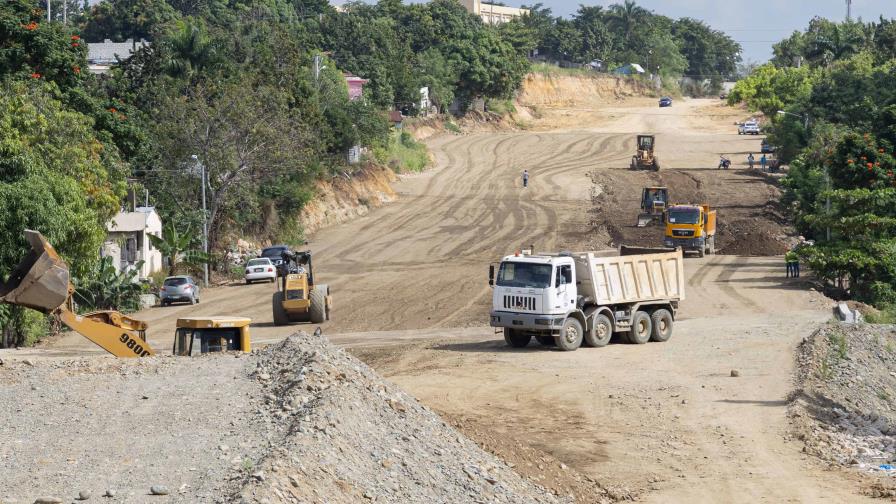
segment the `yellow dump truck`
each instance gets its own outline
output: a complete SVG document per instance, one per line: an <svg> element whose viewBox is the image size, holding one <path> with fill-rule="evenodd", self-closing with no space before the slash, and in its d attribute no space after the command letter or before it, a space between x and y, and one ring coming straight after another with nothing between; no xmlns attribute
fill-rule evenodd
<svg viewBox="0 0 896 504"><path fill-rule="evenodd" d="M698 205L694 204L677 204L668 208L663 217L665 225L664 247L673 248L681 248L683 252L697 252L700 257L715 253L716 222L717 212L705 204Z"/></svg>

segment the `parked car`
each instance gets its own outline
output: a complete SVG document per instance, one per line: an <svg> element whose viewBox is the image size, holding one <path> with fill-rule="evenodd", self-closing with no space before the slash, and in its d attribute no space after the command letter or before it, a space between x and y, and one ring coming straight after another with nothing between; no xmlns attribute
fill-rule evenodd
<svg viewBox="0 0 896 504"><path fill-rule="evenodd" d="M160 290L160 298L162 306L166 306L174 302L186 302L190 304L196 304L200 302L200 286L189 276L172 276L165 279Z"/></svg>
<svg viewBox="0 0 896 504"><path fill-rule="evenodd" d="M760 134L759 122L751 120L738 125L738 134L741 135L748 135L746 134L756 135Z"/></svg>
<svg viewBox="0 0 896 504"><path fill-rule="evenodd" d="M669 97L662 97L659 101L659 107L671 107L672 105L672 99Z"/></svg>
<svg viewBox="0 0 896 504"><path fill-rule="evenodd" d="M770 144L767 139L763 139L761 145L761 153L767 154L770 153L774 153L776 149L775 148L775 147Z"/></svg>
<svg viewBox="0 0 896 504"><path fill-rule="evenodd" d="M277 277L276 267L270 259L266 257L251 259L245 264L245 280L246 284L250 284L255 281L266 280L273 283Z"/></svg>

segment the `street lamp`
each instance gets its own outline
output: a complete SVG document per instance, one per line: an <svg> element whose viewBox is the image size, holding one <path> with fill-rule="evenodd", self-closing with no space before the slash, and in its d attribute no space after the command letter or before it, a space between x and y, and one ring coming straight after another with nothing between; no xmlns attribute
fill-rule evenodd
<svg viewBox="0 0 896 504"><path fill-rule="evenodd" d="M826 185L826 199L825 206L826 216L830 216L830 198L831 182L829 174L829 168L827 163L823 163ZM777 110L777 114L782 115L790 115L804 120L804 128L808 137L809 114L797 114L781 110ZM831 238L830 233L830 227L826 226L826 241L830 241Z"/></svg>
<svg viewBox="0 0 896 504"><path fill-rule="evenodd" d="M194 154L191 158L200 168L202 205L203 219L203 252L206 256L203 261L204 287L208 287L209 283L208 256L208 216L206 206L206 171L204 166L199 160L198 156Z"/></svg>

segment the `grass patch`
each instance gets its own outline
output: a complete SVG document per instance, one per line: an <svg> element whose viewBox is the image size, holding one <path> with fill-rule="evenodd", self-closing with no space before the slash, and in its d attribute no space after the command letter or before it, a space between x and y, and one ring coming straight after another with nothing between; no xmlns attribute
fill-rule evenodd
<svg viewBox="0 0 896 504"><path fill-rule="evenodd" d="M832 347L832 353L828 353L835 358L835 362L845 359L848 355L848 347L845 335L838 331L829 333L828 340Z"/></svg>
<svg viewBox="0 0 896 504"><path fill-rule="evenodd" d="M555 76L593 76L598 74L598 73L590 69L579 67L566 68L546 63L536 63L531 66L531 73L537 73L548 77Z"/></svg>
<svg viewBox="0 0 896 504"><path fill-rule="evenodd" d="M876 311L870 310L864 314L866 322L874 324L896 324L896 306L886 306Z"/></svg>
<svg viewBox="0 0 896 504"><path fill-rule="evenodd" d="M425 169L428 165L430 161L428 150L424 144L416 141L407 131L396 131L391 134L387 147L376 149L374 153L377 160L388 165L392 169L398 173L406 171L419 172Z"/></svg>
<svg viewBox="0 0 896 504"><path fill-rule="evenodd" d="M516 109L512 101L508 99L488 99L486 103L486 110L490 112L504 116L512 114L516 112Z"/></svg>
<svg viewBox="0 0 896 504"><path fill-rule="evenodd" d="M449 131L455 134L461 134L462 132L459 126L453 122L451 121L446 121L444 124L445 128Z"/></svg>

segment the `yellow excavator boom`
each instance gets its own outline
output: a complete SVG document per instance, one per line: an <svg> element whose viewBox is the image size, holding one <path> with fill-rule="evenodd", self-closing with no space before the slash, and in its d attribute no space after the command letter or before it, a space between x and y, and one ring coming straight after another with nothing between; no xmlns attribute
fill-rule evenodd
<svg viewBox="0 0 896 504"><path fill-rule="evenodd" d="M155 355L154 351L145 340L146 323L123 315L114 311L102 311L79 315L73 312L71 298L73 291L68 267L55 250L38 231L26 230L25 235L32 249L13 271L6 283L0 283L0 302L26 307L57 316L63 323L110 353L119 357L141 357Z"/></svg>

